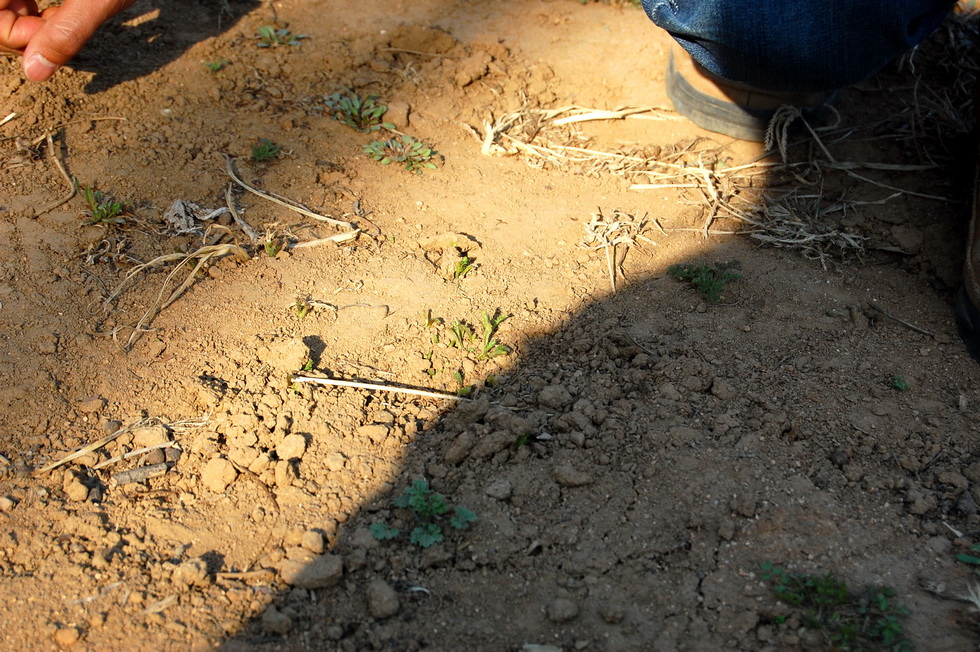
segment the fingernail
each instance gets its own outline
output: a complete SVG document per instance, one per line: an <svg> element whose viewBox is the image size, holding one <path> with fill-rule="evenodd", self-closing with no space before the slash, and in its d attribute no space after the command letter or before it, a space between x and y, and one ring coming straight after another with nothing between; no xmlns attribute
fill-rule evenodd
<svg viewBox="0 0 980 652"><path fill-rule="evenodd" d="M59 67L39 54L32 54L24 63L24 70L27 77L33 81L44 81L50 78Z"/></svg>

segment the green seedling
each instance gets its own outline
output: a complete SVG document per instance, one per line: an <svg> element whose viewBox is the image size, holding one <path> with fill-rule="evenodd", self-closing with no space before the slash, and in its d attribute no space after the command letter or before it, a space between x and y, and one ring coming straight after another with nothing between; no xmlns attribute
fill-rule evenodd
<svg viewBox="0 0 980 652"><path fill-rule="evenodd" d="M309 314L313 307L306 299L298 298L295 301L294 306L297 318L302 320Z"/></svg>
<svg viewBox="0 0 980 652"><path fill-rule="evenodd" d="M363 98L352 90L347 89L344 94L337 92L327 97L325 101L335 119L361 132L371 132L384 128L392 131L395 127L392 123L383 121L383 116L387 111L387 106L378 103L378 96L372 95Z"/></svg>
<svg viewBox="0 0 980 652"><path fill-rule="evenodd" d="M216 73L220 71L231 63L226 59L221 59L216 61L204 62L204 66L212 73Z"/></svg>
<svg viewBox="0 0 980 652"><path fill-rule="evenodd" d="M259 28L256 38L259 39L258 47L263 48L277 47L285 45L294 46L300 45L300 40L308 37L302 35L292 34L289 29L283 28L278 29L271 25L267 25Z"/></svg>
<svg viewBox="0 0 980 652"><path fill-rule="evenodd" d="M283 148L266 138L262 138L253 146L251 155L254 162L263 162L276 158L281 152Z"/></svg>
<svg viewBox="0 0 980 652"><path fill-rule="evenodd" d="M478 359L491 359L498 356L510 353L510 349L496 340L495 335L501 323L510 317L510 315L504 315L497 311L492 316L488 313L484 312L481 317L481 327L482 331Z"/></svg>
<svg viewBox="0 0 980 652"><path fill-rule="evenodd" d="M465 384L463 372L459 371L454 372L453 377L457 384L456 395L463 397L469 396L473 392L473 387Z"/></svg>
<svg viewBox="0 0 980 652"><path fill-rule="evenodd" d="M451 348L457 348L463 350L470 350L468 345L474 340L475 336L473 329L463 322L458 320L453 322L447 341L447 345Z"/></svg>
<svg viewBox="0 0 980 652"><path fill-rule="evenodd" d="M877 649L904 652L912 649L912 643L904 637L902 620L908 612L906 608L894 600L894 590L883 587L870 587L858 592L850 591L845 582L828 574L823 576L793 573L767 562L762 565L761 577L770 584L777 598L800 612L802 624L807 628L819 631L832 649L851 651Z"/></svg>
<svg viewBox="0 0 980 652"><path fill-rule="evenodd" d="M476 514L460 505L451 510L443 495L431 489L425 479L416 479L403 494L392 502L395 507L410 510L417 524L410 533L410 542L423 548L427 548L444 540L444 533L442 522L448 517L448 526L458 530L465 530L478 520ZM382 520L372 524L369 529L373 536L380 541L395 539L401 534L400 530L389 525Z"/></svg>
<svg viewBox="0 0 980 652"><path fill-rule="evenodd" d="M711 266L704 264L676 264L669 267L667 271L670 276L688 282L695 287L700 294L710 303L717 304L723 291L728 282L742 278L741 274L731 270L740 268L740 263L735 261L728 263L724 263Z"/></svg>
<svg viewBox="0 0 980 652"><path fill-rule="evenodd" d="M264 250L267 256L274 258L282 251L283 245L282 239L275 237L265 239Z"/></svg>
<svg viewBox="0 0 980 652"><path fill-rule="evenodd" d="M83 196L89 207L84 213L87 217L83 220L83 225L120 225L125 222L124 215L126 211L126 206L124 202L118 202L107 196L103 192L92 187L84 187Z"/></svg>
<svg viewBox="0 0 980 652"><path fill-rule="evenodd" d="M911 388L911 384L905 380L903 376L898 374L893 374L888 380L888 386L897 391L905 391Z"/></svg>
<svg viewBox="0 0 980 652"><path fill-rule="evenodd" d="M301 368L301 371L305 373L312 371L314 367L314 363L312 358L307 358Z"/></svg>
<svg viewBox="0 0 980 652"><path fill-rule="evenodd" d="M980 567L980 544L975 544L969 548L969 554L963 553L956 554L956 559L962 562L975 566Z"/></svg>
<svg viewBox="0 0 980 652"><path fill-rule="evenodd" d="M372 159L386 165L393 163L403 164L406 170L416 173L421 174L424 168L436 169L436 165L430 161L438 154L424 143L410 136L402 135L401 137L374 141L364 146L364 152Z"/></svg>
<svg viewBox="0 0 980 652"><path fill-rule="evenodd" d="M466 254L462 254L460 258L456 262L454 267L452 276L453 280L458 280L463 278L476 267L475 261Z"/></svg>

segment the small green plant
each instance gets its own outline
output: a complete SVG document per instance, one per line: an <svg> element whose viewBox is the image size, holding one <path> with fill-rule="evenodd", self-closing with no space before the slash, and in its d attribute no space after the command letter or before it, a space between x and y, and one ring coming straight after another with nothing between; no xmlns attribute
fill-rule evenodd
<svg viewBox="0 0 980 652"><path fill-rule="evenodd" d="M265 241L264 246L264 250L267 256L274 258L282 251L283 245L283 240L278 237L268 237Z"/></svg>
<svg viewBox="0 0 980 652"><path fill-rule="evenodd" d="M430 161L438 154L424 143L408 135L402 135L401 137L374 141L364 146L364 152L372 159L386 165L393 163L404 164L405 169L420 175L424 168L436 169L436 165Z"/></svg>
<svg viewBox="0 0 980 652"><path fill-rule="evenodd" d="M282 151L281 146L266 138L262 138L253 146L251 155L253 160L257 162L264 162L276 158Z"/></svg>
<svg viewBox="0 0 980 652"><path fill-rule="evenodd" d="M295 309L297 318L301 321L308 315L313 308L312 304L306 298L297 297L294 303L294 309Z"/></svg>
<svg viewBox="0 0 980 652"><path fill-rule="evenodd" d="M498 356L510 353L510 349L496 340L495 335L501 323L511 316L502 314L497 310L492 316L488 313L484 312L481 317L481 327L482 331L478 356L478 360L491 359Z"/></svg>
<svg viewBox="0 0 980 652"><path fill-rule="evenodd" d="M258 47L263 48L277 47L285 45L294 46L300 45L300 40L308 37L302 35L292 34L289 29L283 28L278 29L270 24L259 28L256 38L259 38Z"/></svg>
<svg viewBox="0 0 980 652"><path fill-rule="evenodd" d="M204 66L212 73L216 73L220 71L231 63L226 59L217 60L208 62L204 62Z"/></svg>
<svg viewBox="0 0 980 652"><path fill-rule="evenodd" d="M466 254L464 252L456 262L454 267L452 276L453 280L458 280L463 278L476 267L475 261Z"/></svg>
<svg viewBox="0 0 980 652"><path fill-rule="evenodd" d="M905 380L903 376L898 374L891 375L888 380L888 386L897 391L905 391L911 388L911 384Z"/></svg>
<svg viewBox="0 0 980 652"><path fill-rule="evenodd" d="M448 335L446 343L450 348L457 348L463 350L470 350L468 345L474 340L475 336L473 329L463 322L458 320L452 323L450 332Z"/></svg>
<svg viewBox="0 0 980 652"><path fill-rule="evenodd" d="M83 196L89 208L83 213L87 216L83 221L83 225L119 225L125 223L126 206L124 202L118 202L107 196L101 191L87 185L83 190Z"/></svg>
<svg viewBox="0 0 980 652"><path fill-rule="evenodd" d="M975 566L980 567L980 544L975 544L969 548L969 554L965 553L960 553L956 554L956 559L962 562Z"/></svg>
<svg viewBox="0 0 980 652"><path fill-rule="evenodd" d="M668 274L673 277L688 282L695 287L702 296L710 303L718 303L722 292L728 282L742 278L741 274L731 270L740 268L740 263L735 261L710 266L706 264L676 264L668 267Z"/></svg>
<svg viewBox="0 0 980 652"><path fill-rule="evenodd" d="M312 358L307 358L301 368L301 371L305 373L312 371L314 367L314 363Z"/></svg>
<svg viewBox="0 0 980 652"><path fill-rule="evenodd" d="M387 111L387 106L378 103L378 96L372 95L363 98L352 90L347 89L344 94L336 92L327 97L325 101L335 119L361 132L372 132L384 128L390 130L395 128L393 124L382 120L383 116Z"/></svg>
<svg viewBox="0 0 980 652"><path fill-rule="evenodd" d="M457 371L452 375L457 384L457 388L456 392L458 396L465 397L469 396L473 390L473 386L466 385L462 371Z"/></svg>
<svg viewBox="0 0 980 652"><path fill-rule="evenodd" d="M410 533L410 542L423 548L427 548L444 540L444 533L442 522L448 517L448 526L458 530L465 530L478 520L476 514L461 505L451 509L444 496L430 488L426 480L417 478L403 494L392 502L395 507L410 510L417 524ZM383 521L377 521L370 526L370 531L375 538L380 541L395 539L401 534L400 530L391 526Z"/></svg>
<svg viewBox="0 0 980 652"><path fill-rule="evenodd" d="M792 573L767 561L762 566L761 578L768 582L779 600L799 610L805 627L820 631L829 646L844 651L883 649L895 652L905 652L912 649L912 644L904 637L902 620L908 613L906 608L894 600L894 590L883 587L870 587L858 592L850 591L845 582L827 574L822 576Z"/></svg>

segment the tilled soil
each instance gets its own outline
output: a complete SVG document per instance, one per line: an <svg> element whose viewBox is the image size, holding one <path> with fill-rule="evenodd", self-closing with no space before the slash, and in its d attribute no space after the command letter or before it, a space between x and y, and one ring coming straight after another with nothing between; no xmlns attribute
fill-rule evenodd
<svg viewBox="0 0 980 652"><path fill-rule="evenodd" d="M488 156L485 125L522 108L653 106L649 117L583 124L568 138L585 148L729 169L754 158L753 148L705 133L671 113L662 84L669 41L635 7L563 1L361 3L355 8L336 2L163 2L133 7L106 27L71 67L45 85L22 83L17 60L3 62L4 112L0 226L7 252L0 259L0 570L5 649L754 650L831 649L828 633L776 597L761 573L767 561L799 574L834 575L852 587L888 586L908 612L902 634L922 650L970 650L980 641L968 594L972 567L956 559L980 538L980 455L977 450L980 371L957 338L951 312L960 273L972 169L968 90L973 24L958 17L906 61L840 97L841 128L817 142L806 137L734 195L758 200L797 188L796 228L844 234L862 246L765 246L701 189L681 185L638 192L629 170L518 151L512 156ZM327 98L349 90L378 97L395 128L432 146L436 168L415 173L368 159L362 147L386 132L361 133L335 119ZM416 517L398 498L418 479L478 518L465 530L438 518L443 540L425 548L410 541ZM586 246L597 214L644 222L611 283L605 249ZM673 263L704 263L738 270L715 304L666 271ZM346 231L229 186L229 158L243 182L358 227L356 239L296 247ZM68 201L66 176L126 204L121 218L95 225L82 192ZM184 223L167 213L176 199L212 211L230 199L256 238L229 215ZM433 391L441 396L295 382L295 374ZM266 24L304 36L297 44L261 48L256 33ZM283 148L268 162L249 160L260 138ZM498 143L533 140L541 124L525 123ZM851 202L839 210L803 213L814 200ZM60 467L44 468L89 444L98 444ZM380 523L400 533L379 541Z"/></svg>

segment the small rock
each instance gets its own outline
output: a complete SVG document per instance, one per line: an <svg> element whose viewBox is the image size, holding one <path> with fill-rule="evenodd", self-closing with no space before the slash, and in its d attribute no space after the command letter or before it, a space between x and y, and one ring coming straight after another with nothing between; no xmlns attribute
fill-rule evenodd
<svg viewBox="0 0 980 652"><path fill-rule="evenodd" d="M409 127L409 122L410 106L408 103L399 101L392 101L387 103L388 108L384 115L384 120L393 124L397 128L403 130Z"/></svg>
<svg viewBox="0 0 980 652"><path fill-rule="evenodd" d="M969 486L969 482L966 477L965 477L959 473L951 471L946 471L938 474L937 478L940 483L953 486L956 492L964 492Z"/></svg>
<svg viewBox="0 0 980 652"><path fill-rule="evenodd" d="M965 515L977 514L978 510L977 504L969 491L964 491L958 498L955 506L957 511Z"/></svg>
<svg viewBox="0 0 980 652"><path fill-rule="evenodd" d="M606 623L613 624L617 624L623 621L625 617L625 610L622 605L615 603L610 603L606 602L600 609L600 615Z"/></svg>
<svg viewBox="0 0 980 652"><path fill-rule="evenodd" d="M549 603L546 608L546 613L549 619L555 623L563 623L575 619L579 614L579 607L574 601L563 598L557 598Z"/></svg>
<svg viewBox="0 0 980 652"><path fill-rule="evenodd" d="M710 390L711 394L724 401L732 399L735 395L733 388L727 381L716 377L713 381Z"/></svg>
<svg viewBox="0 0 980 652"><path fill-rule="evenodd" d="M342 470L346 462L345 456L339 452L334 452L329 454L328 454L324 460L324 464L327 469L332 472L336 472Z"/></svg>
<svg viewBox="0 0 980 652"><path fill-rule="evenodd" d="M89 492L89 488L84 485L78 475L73 470L68 470L65 474L63 484L63 490L70 500L78 502L84 501L88 498Z"/></svg>
<svg viewBox="0 0 980 652"><path fill-rule="evenodd" d="M308 589L324 588L336 585L343 577L343 562L340 556L334 555L322 555L307 563L290 560L283 561L280 568L280 574L286 583L299 588Z"/></svg>
<svg viewBox="0 0 980 652"><path fill-rule="evenodd" d="M355 431L355 436L360 439L368 439L375 443L380 443L386 439L389 435L391 430L390 426L383 424L370 424L358 427Z"/></svg>
<svg viewBox="0 0 980 652"><path fill-rule="evenodd" d="M229 460L221 456L210 459L201 473L201 480L205 487L217 493L223 493L227 488L237 477L237 471Z"/></svg>
<svg viewBox="0 0 980 652"><path fill-rule="evenodd" d="M555 409L560 409L569 405L573 402L573 398L569 391L562 385L551 385L543 388L538 395L538 404L544 407Z"/></svg>
<svg viewBox="0 0 980 652"><path fill-rule="evenodd" d="M325 548L325 544L323 536L320 532L313 530L308 530L303 534L301 542L302 547L311 552L318 555L323 553Z"/></svg>
<svg viewBox="0 0 980 652"><path fill-rule="evenodd" d="M80 631L75 627L61 627L56 630L54 634L54 641L61 647L69 647L75 644L80 638Z"/></svg>
<svg viewBox="0 0 980 652"><path fill-rule="evenodd" d="M467 431L461 434L450 444L445 453L444 458L445 462L450 465L455 466L462 462L469 454L474 445L475 441L473 435Z"/></svg>
<svg viewBox="0 0 980 652"><path fill-rule="evenodd" d="M975 484L980 484L980 462L975 462L963 470L963 475L966 476L966 479Z"/></svg>
<svg viewBox="0 0 980 652"><path fill-rule="evenodd" d="M301 434L289 434L276 446L276 454L280 460L287 460L301 459L306 451L306 440Z"/></svg>
<svg viewBox="0 0 980 652"><path fill-rule="evenodd" d="M210 584L210 578L208 574L207 565L204 560L198 558L185 561L176 567L173 571L171 579L180 589L185 590L194 587L202 587Z"/></svg>
<svg viewBox="0 0 980 652"><path fill-rule="evenodd" d="M510 481L505 479L498 479L490 484L485 490L486 495L497 500L504 501L508 500L512 496L513 487Z"/></svg>
<svg viewBox="0 0 980 652"><path fill-rule="evenodd" d="M132 442L135 448L141 448L164 444L170 440L167 429L161 425L138 428L132 432L133 437Z"/></svg>
<svg viewBox="0 0 980 652"><path fill-rule="evenodd" d="M14 499L9 496L2 496L0 499L0 511L4 512L8 512L14 508L17 503Z"/></svg>
<svg viewBox="0 0 980 652"><path fill-rule="evenodd" d="M106 405L106 400L99 396L93 396L80 400L77 405L77 408L80 412L88 414L97 412L103 409Z"/></svg>
<svg viewBox="0 0 980 652"><path fill-rule="evenodd" d="M847 464L849 460L849 456L845 452L841 450L835 450L829 457L831 463L839 469L843 468L845 464Z"/></svg>
<svg viewBox="0 0 980 652"><path fill-rule="evenodd" d="M261 617L261 623L264 631L271 634L284 635L288 633L292 627L292 620L288 615L279 611L273 606L269 606L263 613Z"/></svg>
<svg viewBox="0 0 980 652"><path fill-rule="evenodd" d="M589 473L577 470L572 465L562 465L554 469L552 473L555 480L561 487L572 488L586 486L593 483L593 477Z"/></svg>
<svg viewBox="0 0 980 652"><path fill-rule="evenodd" d="M395 615L400 610L400 603L396 590L381 578L376 578L370 582L367 588L366 593L369 611L374 618L379 619L385 619Z"/></svg>

